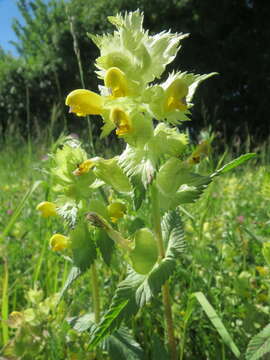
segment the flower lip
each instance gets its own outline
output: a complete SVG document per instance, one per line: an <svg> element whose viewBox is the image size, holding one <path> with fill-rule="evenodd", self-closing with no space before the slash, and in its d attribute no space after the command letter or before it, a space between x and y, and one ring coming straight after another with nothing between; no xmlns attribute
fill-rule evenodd
<svg viewBox="0 0 270 360"><path fill-rule="evenodd" d="M78 116L95 115L101 115L103 108L103 98L98 94L89 90L83 89L77 89L68 94L66 99L65 104L70 107L69 113L70 112L74 113Z"/></svg>

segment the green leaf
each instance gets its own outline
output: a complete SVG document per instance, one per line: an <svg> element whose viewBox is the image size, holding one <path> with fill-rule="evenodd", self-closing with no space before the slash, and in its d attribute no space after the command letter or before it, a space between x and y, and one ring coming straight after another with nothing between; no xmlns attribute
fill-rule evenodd
<svg viewBox="0 0 270 360"><path fill-rule="evenodd" d="M78 211L78 207L75 201L67 198L63 196L62 196L57 199L57 206L58 204L57 212L67 223L69 227L73 228L75 226L77 218Z"/></svg>
<svg viewBox="0 0 270 360"><path fill-rule="evenodd" d="M256 360L269 353L270 353L270 324L268 324L265 328L251 339L248 345L245 357L246 357L246 360Z"/></svg>
<svg viewBox="0 0 270 360"><path fill-rule="evenodd" d="M221 337L224 343L228 346L235 356L237 358L241 357L240 356L240 352L233 340L226 329L222 321L212 306L208 301L202 292L197 292L192 295L195 297L202 307L209 319L212 323Z"/></svg>
<svg viewBox="0 0 270 360"><path fill-rule="evenodd" d="M141 274L147 274L152 269L156 262L158 257L158 250L157 243L154 237L152 232L146 228L142 228L135 233L135 237L134 239L135 243L135 247L130 253L130 257L133 267L135 271Z"/></svg>
<svg viewBox="0 0 270 360"><path fill-rule="evenodd" d="M138 176L145 188L151 183L155 175L156 167L157 160L154 153L149 151L147 147L141 148L137 148L127 145L125 151L120 155L119 160L119 164L125 173L129 178L136 176Z"/></svg>
<svg viewBox="0 0 270 360"><path fill-rule="evenodd" d="M72 327L72 328L78 332L82 332L90 329L90 331L93 331L96 326L95 322L94 321L94 314L92 313L87 313L82 316L78 317L70 318L72 319L67 320L68 322Z"/></svg>
<svg viewBox="0 0 270 360"><path fill-rule="evenodd" d="M113 253L115 249L114 242L107 234L103 229L96 229L96 244L100 251L102 257L106 265L110 266L111 261Z"/></svg>
<svg viewBox="0 0 270 360"><path fill-rule="evenodd" d="M106 339L104 344L105 348L108 352L111 360L140 360L144 358L143 351L141 347L134 339L130 334L127 328L123 327L116 331Z"/></svg>
<svg viewBox="0 0 270 360"><path fill-rule="evenodd" d="M141 282L146 278L142 275L137 274L133 271L130 271L126 279L119 284L113 297L112 302L108 311L106 312L96 330L91 334L90 345L90 349L92 349L109 334L119 327L123 319L129 318L138 311L138 306L136 302L135 295L136 290Z"/></svg>
<svg viewBox="0 0 270 360"><path fill-rule="evenodd" d="M161 288L164 283L175 270L176 262L184 248L184 237L181 220L178 214L170 213L165 216L166 224L162 226L167 229L165 234L167 243L166 254L165 258L153 268L151 272L147 275L141 275L133 271L130 271L126 279L119 284L116 291L109 309L105 314L101 322L92 334L90 342L90 348L93 348L109 334L120 326L121 322L125 319L129 319L133 315L143 306L150 301L153 296L160 292Z"/></svg>
<svg viewBox="0 0 270 360"><path fill-rule="evenodd" d="M161 339L155 334L153 334L152 341L152 358L154 360L170 360L170 357L162 339Z"/></svg>
<svg viewBox="0 0 270 360"><path fill-rule="evenodd" d="M123 192L130 192L131 190L131 186L128 177L126 176L121 168L118 163L118 157L113 157L115 158L109 159L98 158L98 160L96 160L94 172L97 177L102 180L108 185L113 187L116 191Z"/></svg>
<svg viewBox="0 0 270 360"><path fill-rule="evenodd" d="M136 211L141 207L142 203L144 200L146 195L146 191L144 186L139 176L138 175L136 176L132 176L130 177L130 181L132 185L132 196L134 208Z"/></svg>
<svg viewBox="0 0 270 360"><path fill-rule="evenodd" d="M207 186L212 180L210 176L203 176L195 173L191 173L188 167L183 164L182 161L176 158L170 158L160 169L157 175L156 182L157 180L157 185L160 191L160 205L163 210L167 211L176 208L179 204L189 203L193 202L198 199L203 192Z"/></svg>
<svg viewBox="0 0 270 360"><path fill-rule="evenodd" d="M82 273L82 272L79 267L73 266L70 271L68 276L62 289L60 293L59 300L60 302L60 300L63 296L67 290L72 284Z"/></svg>
<svg viewBox="0 0 270 360"><path fill-rule="evenodd" d="M136 300L140 307L141 307L151 299L151 297L159 293L162 286L174 272L176 266L177 260L185 249L184 234L182 223L180 217L176 211L172 211L167 214L163 217L162 226L164 241L165 244L167 244L165 258L161 260L161 262L156 265L144 280L139 286L136 292Z"/></svg>
<svg viewBox="0 0 270 360"><path fill-rule="evenodd" d="M96 249L95 244L89 231L87 226L83 221L76 226L74 230L71 231L70 236L74 264L79 267L82 272L86 271L94 261L96 257Z"/></svg>
<svg viewBox="0 0 270 360"><path fill-rule="evenodd" d="M211 179L212 178L221 174L223 174L237 167L245 162L250 159L254 158L256 155L256 153L248 153L243 155L242 155L225 165L221 168L211 175Z"/></svg>

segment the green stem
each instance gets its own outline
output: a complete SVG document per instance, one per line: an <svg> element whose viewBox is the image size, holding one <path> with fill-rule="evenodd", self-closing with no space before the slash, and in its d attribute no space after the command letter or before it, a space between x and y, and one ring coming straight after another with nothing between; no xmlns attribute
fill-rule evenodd
<svg viewBox="0 0 270 360"><path fill-rule="evenodd" d="M174 335L174 327L170 300L169 289L169 284L167 280L162 288L162 292L164 309L164 314L169 347L172 360L177 360L177 354L176 343ZM153 184L151 188L152 208L153 224L159 250L159 256L161 261L165 256L165 250L163 242L161 224L160 206L159 199L159 195L158 190L154 184Z"/></svg>
<svg viewBox="0 0 270 360"><path fill-rule="evenodd" d="M93 304L95 319L95 323L97 323L98 324L100 320L100 302L99 291L97 274L96 267L95 263L93 263L91 267L91 280L92 290Z"/></svg>
<svg viewBox="0 0 270 360"><path fill-rule="evenodd" d="M73 18L70 14L68 8L66 4L66 11L69 22L70 27L70 31L73 39L73 46L74 50L77 60L79 71L81 84L84 89L86 88L84 78L82 63L79 46L74 26L74 23ZM92 128L89 116L87 116L88 132L90 147L92 154L92 156L95 156L95 149L93 139Z"/></svg>
<svg viewBox="0 0 270 360"><path fill-rule="evenodd" d="M3 286L2 295L2 307L1 311L2 323L2 333L3 345L5 345L8 343L9 339L8 327L7 323L8 319L8 273L8 267L7 258L3 258L4 264L4 273L2 285Z"/></svg>

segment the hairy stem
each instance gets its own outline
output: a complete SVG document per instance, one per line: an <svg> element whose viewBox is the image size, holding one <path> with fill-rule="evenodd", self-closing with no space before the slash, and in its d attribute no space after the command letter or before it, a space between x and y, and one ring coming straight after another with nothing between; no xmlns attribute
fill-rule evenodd
<svg viewBox="0 0 270 360"><path fill-rule="evenodd" d="M166 325L166 330L167 334L170 353L172 360L177 360L177 354L176 343L174 335L174 328L172 314L170 299L169 290L169 285L168 281L162 286L162 291L164 310L164 314ZM159 199L159 195L158 190L154 184L153 184L151 188L152 206L152 210L153 222L154 230L158 244L160 261L165 257L165 250L163 242L161 224L160 208Z"/></svg>

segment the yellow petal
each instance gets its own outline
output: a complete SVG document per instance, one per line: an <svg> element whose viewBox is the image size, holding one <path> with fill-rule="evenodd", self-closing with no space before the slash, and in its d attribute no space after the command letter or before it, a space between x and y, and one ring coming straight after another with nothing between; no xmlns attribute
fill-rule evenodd
<svg viewBox="0 0 270 360"><path fill-rule="evenodd" d="M52 216L56 216L57 214L56 209L56 205L54 203L46 201L44 201L37 205L36 210L40 211L42 217L46 218Z"/></svg>
<svg viewBox="0 0 270 360"><path fill-rule="evenodd" d="M87 159L89 160L86 160L82 163L78 165L77 169L73 172L74 175L79 176L83 175L84 174L89 172L91 168L95 166L95 161L94 163L91 159Z"/></svg>
<svg viewBox="0 0 270 360"><path fill-rule="evenodd" d="M183 111L187 110L186 95L187 97L188 91L188 87L184 81L180 79L177 79L170 85L166 91L165 104L164 106L166 111L171 111L177 109Z"/></svg>
<svg viewBox="0 0 270 360"><path fill-rule="evenodd" d="M116 134L120 136L123 135L125 135L131 132L131 128L129 116L123 110L119 108L113 108L110 114L110 119L116 126L117 127Z"/></svg>
<svg viewBox="0 0 270 360"><path fill-rule="evenodd" d="M88 90L82 89L78 89L73 91L67 96L65 104L70 107L70 112L72 112L79 116L93 115L97 115L101 114L103 105L103 101L102 97L94 92Z"/></svg>
<svg viewBox="0 0 270 360"><path fill-rule="evenodd" d="M53 251L60 251L65 249L69 247L70 246L70 242L69 238L63 235L59 234L55 234L50 238L49 242L50 246Z"/></svg>
<svg viewBox="0 0 270 360"><path fill-rule="evenodd" d="M125 74L118 68L116 67L112 67L106 72L104 80L105 86L110 89L112 93L112 97L116 98L119 97L123 97L128 95L128 86Z"/></svg>

